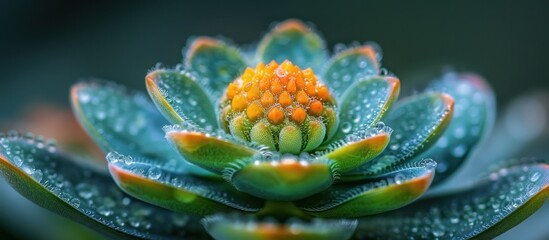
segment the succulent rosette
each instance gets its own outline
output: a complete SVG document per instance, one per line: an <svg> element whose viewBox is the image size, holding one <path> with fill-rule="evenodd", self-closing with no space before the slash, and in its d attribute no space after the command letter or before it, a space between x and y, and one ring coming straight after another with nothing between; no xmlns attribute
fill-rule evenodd
<svg viewBox="0 0 549 240"><path fill-rule="evenodd" d="M401 80L381 68L381 51L375 44L367 43L338 51L330 59L324 40L306 25L298 20L288 20L278 24L262 38L254 53L242 51L223 40L206 37L192 38L183 52L183 63L174 68L156 67L145 76L146 86L152 102L142 93L129 91L115 84L96 80L79 83L72 88L71 97L74 111L81 124L106 154L108 170L84 164L55 146L31 135L21 136L15 133L1 136L1 173L20 193L42 206L115 238L141 238L168 239L185 237L227 239L284 239L491 238L518 224L541 206L548 197L549 167L541 160L506 162L501 168L480 178L477 184L461 190L418 199L432 186L442 182L465 161L493 125L495 106L491 89L480 76L464 73L447 73L428 86L423 92L398 101Z"/></svg>

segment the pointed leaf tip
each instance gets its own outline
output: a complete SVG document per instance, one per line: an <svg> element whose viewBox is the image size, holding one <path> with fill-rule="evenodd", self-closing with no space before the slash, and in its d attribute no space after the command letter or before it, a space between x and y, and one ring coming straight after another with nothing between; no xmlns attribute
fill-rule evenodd
<svg viewBox="0 0 549 240"><path fill-rule="evenodd" d="M262 39L259 44L256 52L260 60L264 62L270 62L272 59L278 62L282 62L285 60L289 60L300 67L305 68L309 67L318 72L324 63L327 57L327 52L324 40L302 22L298 20L292 19L278 24L266 35Z"/></svg>
<svg viewBox="0 0 549 240"><path fill-rule="evenodd" d="M238 49L218 39L207 37L199 37L190 42L184 53L184 62L187 69L197 75L200 84L212 94L211 99L214 103L220 97L225 90L228 84L242 73L247 64Z"/></svg>
<svg viewBox="0 0 549 240"><path fill-rule="evenodd" d="M146 83L147 89L151 98L158 109L169 121L175 124L179 124L185 121L190 121L202 127L211 131L217 127L217 120L213 104L206 93L189 72L183 71L161 69L153 71L146 76Z"/></svg>

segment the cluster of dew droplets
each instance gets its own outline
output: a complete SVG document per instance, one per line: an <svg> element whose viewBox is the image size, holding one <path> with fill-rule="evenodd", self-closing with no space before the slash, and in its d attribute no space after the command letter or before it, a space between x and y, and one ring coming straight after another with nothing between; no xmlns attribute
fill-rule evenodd
<svg viewBox="0 0 549 240"><path fill-rule="evenodd" d="M147 126L147 115L142 111L128 111L128 109L139 109L141 106L149 104L147 99L144 95L136 94L130 97L124 97L126 91L124 87L113 84L90 83L86 87L79 88L78 95L79 106L93 126L96 126L99 134L108 134L111 132L122 134L128 134L136 138Z"/></svg>
<svg viewBox="0 0 549 240"><path fill-rule="evenodd" d="M455 102L452 121L445 132L433 147L435 152L440 152L449 153L449 156L433 156L439 163L437 168L437 172L441 173L446 171L450 167L448 161L452 158L463 158L479 140L482 132L486 127L486 124L490 119L489 113L490 109L487 109L493 100L486 86L482 86L481 82L471 80L472 76L464 76L451 72L444 74L441 79L433 83L429 89L432 91L444 92L449 94L454 98Z"/></svg>
<svg viewBox="0 0 549 240"><path fill-rule="evenodd" d="M454 196L445 198L440 201L423 203L412 207L403 209L395 214L375 218L375 223L365 221L359 228L357 232L359 238L384 239L388 237L400 239L469 239L491 227L516 210L540 191L542 186L546 185L549 181L549 176L543 168L535 165L525 165L521 167L505 168L491 174L484 184L477 185L474 191L464 194L459 193Z"/></svg>
<svg viewBox="0 0 549 240"><path fill-rule="evenodd" d="M399 162L411 157L418 149L422 149L424 145L433 132L437 130L441 124L447 117L450 111L446 106L444 99L438 97L435 99L430 95L425 95L413 102L401 105L401 107L394 110L386 121L393 129L393 136L389 142L389 146L385 151L384 156L392 156L390 157L381 157L361 167L361 169L365 174L370 175L394 165ZM429 109L429 111L421 110L423 109Z"/></svg>
<svg viewBox="0 0 549 240"><path fill-rule="evenodd" d="M21 136L15 132L11 132L7 135L0 135L0 152L17 167L21 169L35 181L59 198L87 216L101 223L118 230L142 237L148 237L143 232L149 232L157 234L185 234L181 229L187 223L187 217L148 205L132 198L123 193L109 178L78 166L63 156L59 154L53 141L45 142L42 137L34 137L31 133Z"/></svg>
<svg viewBox="0 0 549 240"><path fill-rule="evenodd" d="M259 207L252 202L248 200L246 196L242 197L238 196L227 191L221 186L220 182L212 181L205 179L201 179L190 176L183 173L174 172L150 163L145 159L134 158L128 155L124 155L117 152L110 152L106 157L109 164L116 166L124 170L154 181L166 186L170 186L194 193L195 194L227 205L239 209L247 211L252 211L259 210Z"/></svg>
<svg viewBox="0 0 549 240"><path fill-rule="evenodd" d="M378 64L381 60L380 48L375 43L367 43L362 45L357 42L348 47L343 44L336 44L334 52L336 53L336 58L331 63L326 73L326 77L330 79L331 85L336 91L340 91L354 82L379 74L376 70ZM355 51L360 48L373 48L375 53L375 59L370 59L369 56L361 54L352 54L339 58L338 57L340 53Z"/></svg>
<svg viewBox="0 0 549 240"><path fill-rule="evenodd" d="M216 127L207 118L201 106L214 107L204 102L210 101L207 99L200 99L202 96L196 93L204 91L198 83L194 75L187 71L179 71L176 67L176 70L164 70L165 72L160 72L156 78L156 83L161 95L179 116L180 116L186 121L191 121L208 131L212 131ZM187 80L179 79L182 77L187 78ZM173 74L170 72L175 72L178 74Z"/></svg>
<svg viewBox="0 0 549 240"><path fill-rule="evenodd" d="M353 91L349 92L345 99L349 99L349 101L345 101L344 104L341 108L341 119L346 121L341 122L341 131L345 134L351 133L358 128L363 128L363 126L373 125L380 115L384 113L388 98L391 94L389 84L388 82L382 79L372 79L359 84Z"/></svg>

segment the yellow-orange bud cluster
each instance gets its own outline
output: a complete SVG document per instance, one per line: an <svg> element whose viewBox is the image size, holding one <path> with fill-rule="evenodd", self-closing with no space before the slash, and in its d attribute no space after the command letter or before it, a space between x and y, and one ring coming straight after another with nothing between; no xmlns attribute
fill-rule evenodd
<svg viewBox="0 0 549 240"><path fill-rule="evenodd" d="M317 78L311 69L301 70L298 66L294 65L289 61L285 61L280 64L274 61L267 64L259 63L255 69L247 68L242 75L229 84L220 102L220 122L224 129L234 136L244 140L254 142L281 152L297 154L302 151L311 151L335 134L338 123L338 117L335 111L335 101L326 87Z"/></svg>
<svg viewBox="0 0 549 240"><path fill-rule="evenodd" d="M280 64L273 61L266 65L262 63L258 64L255 69L247 68L244 72L241 77L230 83L226 91L226 101L230 103L230 107L233 112L245 112L247 117L251 121L255 121L260 119L266 117L271 124L280 124L286 119L290 120L297 124L302 124L306 119L308 115L315 116L319 116L322 114L326 104L333 105L333 98L331 97L327 87L321 84L310 68L302 70L297 66L287 60Z"/></svg>

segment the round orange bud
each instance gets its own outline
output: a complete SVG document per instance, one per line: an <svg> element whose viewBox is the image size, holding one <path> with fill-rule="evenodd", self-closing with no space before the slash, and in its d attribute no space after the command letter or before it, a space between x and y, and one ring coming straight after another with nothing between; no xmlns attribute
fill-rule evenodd
<svg viewBox="0 0 549 240"><path fill-rule="evenodd" d="M283 110L277 107L276 107L274 108L273 108L269 111L268 116L269 121L274 124L281 124L284 119L284 114Z"/></svg>

